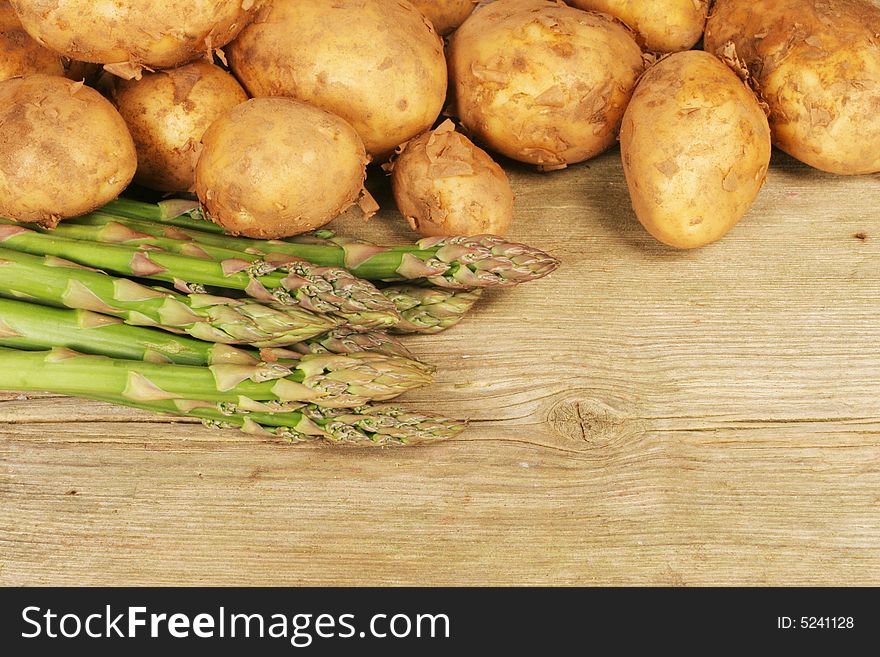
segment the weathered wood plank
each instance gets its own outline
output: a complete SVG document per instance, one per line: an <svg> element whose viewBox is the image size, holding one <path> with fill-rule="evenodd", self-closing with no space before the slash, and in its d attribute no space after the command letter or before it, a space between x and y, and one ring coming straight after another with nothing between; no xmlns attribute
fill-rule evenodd
<svg viewBox="0 0 880 657"><path fill-rule="evenodd" d="M880 584L880 299L879 177L842 178L821 174L776 153L768 184L745 221L721 243L696 252L674 252L650 240L630 213L617 151L551 176L510 166L518 197L515 236L560 255L565 266L548 280L487 297L464 324L443 335L411 339L412 349L441 367L435 386L407 395L406 405L473 419L468 433L447 445L399 450L358 450L284 445L99 404L48 396L0 395L0 583L147 583L350 584L378 583L801 584ZM381 239L409 237L401 221L389 209L366 226L340 219L341 230ZM386 208L392 207L381 179L376 192Z"/></svg>

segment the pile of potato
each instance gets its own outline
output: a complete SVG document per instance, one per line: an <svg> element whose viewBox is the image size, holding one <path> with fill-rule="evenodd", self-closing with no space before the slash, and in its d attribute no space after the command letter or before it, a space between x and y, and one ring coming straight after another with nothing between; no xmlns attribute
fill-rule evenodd
<svg viewBox="0 0 880 657"><path fill-rule="evenodd" d="M169 0L165 3L145 0L0 0L0 215L49 225L100 207L134 182L162 193L195 193L214 221L233 234L277 238L316 229L356 203L369 216L377 207L363 186L370 162L389 172L397 206L411 226L423 235L505 233L513 218L514 198L503 170L484 149L548 172L589 160L618 141L636 218L660 241L679 248L699 247L723 237L746 213L765 181L773 144L813 167L845 176L880 172L880 6L873 0L715 0L586 0Z"/></svg>

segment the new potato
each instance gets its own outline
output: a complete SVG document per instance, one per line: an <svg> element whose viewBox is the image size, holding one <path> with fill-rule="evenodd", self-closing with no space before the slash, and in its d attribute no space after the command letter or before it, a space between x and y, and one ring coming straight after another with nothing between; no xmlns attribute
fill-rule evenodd
<svg viewBox="0 0 880 657"><path fill-rule="evenodd" d="M620 142L625 175L635 213L648 232L662 242L680 248L693 248L708 244L724 236L747 211L765 181L771 153L769 126L762 108L752 92L731 69L712 55L701 51L687 51L668 56L649 69L641 79L623 119Z"/></svg>
<svg viewBox="0 0 880 657"><path fill-rule="evenodd" d="M10 4L5 0L0 0L0 81L14 77L39 73L54 75L62 75L64 71L60 55L42 46L28 35L21 25Z"/></svg>
<svg viewBox="0 0 880 657"><path fill-rule="evenodd" d="M424 236L475 235L488 234L505 235L512 221L514 196L506 175L500 166L462 134L455 132L454 124L447 120L441 126L410 141L393 164L392 183L393 192L398 208L412 228Z"/></svg>
<svg viewBox="0 0 880 657"><path fill-rule="evenodd" d="M410 0L411 3L429 19L438 33L446 36L460 26L474 10L480 0Z"/></svg>
<svg viewBox="0 0 880 657"><path fill-rule="evenodd" d="M210 218L232 234L261 238L279 238L313 230L327 223L355 202L363 190L367 158L362 141L350 125L338 117L322 110L288 98L257 98L238 105L213 122L204 135L195 173L195 189Z"/></svg>
<svg viewBox="0 0 880 657"><path fill-rule="evenodd" d="M647 50L658 52L674 52L690 49L698 42L704 31L709 4L708 0L566 0L567 4L586 10L605 12L617 18L633 29Z"/></svg>
<svg viewBox="0 0 880 657"><path fill-rule="evenodd" d="M345 119L358 131L370 155L377 159L386 159L401 144L431 127L442 110L447 91L447 73L442 41L425 17L408 2L394 0L274 0L266 14L243 31L227 51L232 70L252 96L288 96L322 108Z"/></svg>
<svg viewBox="0 0 880 657"><path fill-rule="evenodd" d="M132 179L136 166L135 148L124 121L112 105L95 90L59 76L37 74L26 77L9 79L0 84L0 216L23 222L34 222L52 227L62 219L85 214L105 204L120 194Z"/></svg>
<svg viewBox="0 0 880 657"><path fill-rule="evenodd" d="M705 38L705 50L744 62L770 111L770 124L775 145L800 160L818 169L839 174L866 174L880 171L880 7L865 0L718 0L708 21Z"/></svg>
<svg viewBox="0 0 880 657"><path fill-rule="evenodd" d="M151 68L170 68L186 63L224 46L236 36L262 4L262 0L103 0L10 0L26 30L43 45L76 60L105 64L109 70L123 77L138 77L141 65Z"/></svg>
<svg viewBox="0 0 880 657"><path fill-rule="evenodd" d="M227 111L248 99L247 94L232 76L213 64L201 61L178 68L144 75L141 80L119 81L116 86L115 101L117 108L129 127L137 149L138 165L135 181L149 188L166 192L186 192L192 187L194 180L195 155L202 136L211 123Z"/></svg>
<svg viewBox="0 0 880 657"><path fill-rule="evenodd" d="M476 139L508 157L547 169L558 168L596 156L615 142L623 113L643 66L642 52L628 30L609 17L542 0L500 0L475 12L451 37L449 52L450 77L454 85L454 106L463 126Z"/></svg>

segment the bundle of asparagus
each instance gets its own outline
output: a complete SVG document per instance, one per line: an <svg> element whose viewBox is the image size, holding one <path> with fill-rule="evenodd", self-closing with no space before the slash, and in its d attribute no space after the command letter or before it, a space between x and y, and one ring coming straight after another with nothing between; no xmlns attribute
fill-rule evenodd
<svg viewBox="0 0 880 657"><path fill-rule="evenodd" d="M186 200L151 205L120 198L97 212L64 223L52 231L0 219L0 297L0 359L0 388L47 391L113 402L162 413L197 418L209 426L226 427L298 441L317 438L336 443L394 445L423 443L452 437L464 427L460 422L373 405L430 382L432 368L418 361L389 333L436 333L457 324L486 288L508 286L542 277L556 268L556 261L540 251L491 236L422 240L413 246L385 247L320 231L287 240L255 240L226 236Z"/></svg>

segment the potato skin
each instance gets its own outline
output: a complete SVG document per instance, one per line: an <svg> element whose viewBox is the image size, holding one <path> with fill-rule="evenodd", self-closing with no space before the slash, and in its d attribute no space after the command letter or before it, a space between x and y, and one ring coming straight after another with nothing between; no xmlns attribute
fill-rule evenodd
<svg viewBox="0 0 880 657"><path fill-rule="evenodd" d="M117 108L129 127L137 149L138 165L135 181L154 190L169 192L186 192L194 183L195 153L203 135L211 123L227 111L248 99L244 90L233 77L222 69L208 62L200 61L179 68L144 75L141 80L119 81L116 86L115 101Z"/></svg>
<svg viewBox="0 0 880 657"><path fill-rule="evenodd" d="M704 31L708 10L709 0L566 0L567 4L582 9L603 12L618 18L636 32L638 41L647 51L668 53L690 49L698 42Z"/></svg>
<svg viewBox="0 0 880 657"><path fill-rule="evenodd" d="M85 214L105 204L120 194L132 179L136 166L135 148L124 121L112 105L95 90L59 76L36 74L27 77L8 79L0 84L0 215L18 221L54 226L62 219Z"/></svg>
<svg viewBox="0 0 880 657"><path fill-rule="evenodd" d="M775 145L803 162L827 172L848 175L866 174L880 171L880 7L863 0L718 0L710 16L705 37L706 50L721 55L735 54L745 64L770 111L770 124Z"/></svg>
<svg viewBox="0 0 880 657"><path fill-rule="evenodd" d="M454 124L447 120L441 126L408 142L393 165L392 182L393 193L398 207L412 228L424 236L476 235L487 234L505 235L512 221L514 196L505 172L486 152L476 146L462 134L455 132Z"/></svg>
<svg viewBox="0 0 880 657"><path fill-rule="evenodd" d="M450 75L454 85L455 108L463 126L476 139L508 157L547 169L559 168L594 157L614 143L625 107L644 65L641 50L625 27L608 17L542 0L500 0L477 11L452 36L449 49Z"/></svg>
<svg viewBox="0 0 880 657"><path fill-rule="evenodd" d="M54 75L62 75L64 71L60 55L44 47L30 37L21 25L10 4L5 0L0 0L0 81L15 77L39 73Z"/></svg>
<svg viewBox="0 0 880 657"><path fill-rule="evenodd" d="M438 33L442 35L447 35L455 30L467 19L477 6L479 0L409 0L413 5L429 19Z"/></svg>
<svg viewBox="0 0 880 657"><path fill-rule="evenodd" d="M447 74L442 41L425 17L408 2L398 0L274 0L266 14L243 31L227 51L231 68L252 96L289 96L319 107L344 118L358 131L370 155L377 159L386 159L401 144L431 127L442 109L447 88ZM291 46L291 35L295 35L295 47Z"/></svg>
<svg viewBox="0 0 880 657"><path fill-rule="evenodd" d="M261 238L278 238L313 230L327 223L356 201L363 188L367 159L362 142L353 128L337 116L289 98L257 98L238 105L213 122L202 138L203 147L196 166L196 193L212 219L231 233Z"/></svg>
<svg viewBox="0 0 880 657"><path fill-rule="evenodd" d="M112 3L89 0L10 0L26 30L40 43L73 59L102 64L134 64L132 71L121 65L110 70L124 74L136 75L138 64L153 68L168 68L186 63L230 42L252 17L265 0L116 0Z"/></svg>
<svg viewBox="0 0 880 657"><path fill-rule="evenodd" d="M632 204L638 218L651 235L662 242L680 248L695 248L716 241L728 232L747 211L765 181L771 153L769 126L762 107L750 89L720 60L702 51L685 51L668 56L649 69L642 78L625 113L620 136L621 153Z"/></svg>

